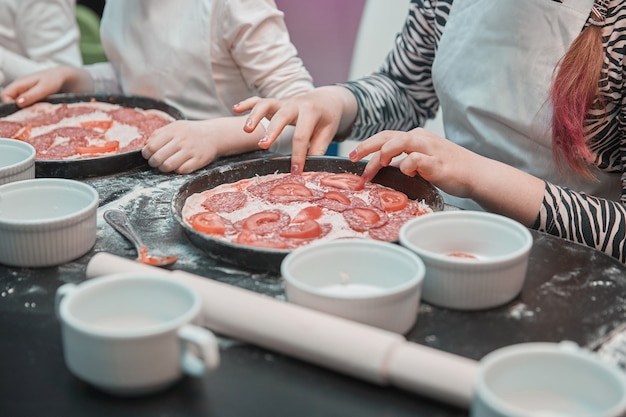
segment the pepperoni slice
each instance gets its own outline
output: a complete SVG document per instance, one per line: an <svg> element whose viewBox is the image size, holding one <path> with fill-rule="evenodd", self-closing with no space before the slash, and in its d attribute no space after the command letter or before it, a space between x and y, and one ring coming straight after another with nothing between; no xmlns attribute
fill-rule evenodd
<svg viewBox="0 0 626 417"><path fill-rule="evenodd" d="M206 198L202 204L202 206L211 211L218 213L220 212L231 213L245 206L247 201L247 197L244 193L235 191L228 191L230 192L225 192L214 194Z"/></svg>
<svg viewBox="0 0 626 417"><path fill-rule="evenodd" d="M235 240L235 243L244 245L275 249L287 249L289 248L286 242L279 240L266 237L260 236L250 231L244 230L239 233L239 234Z"/></svg>
<svg viewBox="0 0 626 417"><path fill-rule="evenodd" d="M249 185L246 191L255 196L263 200L268 200L270 195L270 190L275 187L281 184L286 183L293 183L305 185L305 181L303 177L299 175L293 175L289 174L276 179L269 180L257 179L257 181Z"/></svg>
<svg viewBox="0 0 626 417"><path fill-rule="evenodd" d="M352 202L350 198L346 195L340 191L329 191L324 194L324 197L315 203L320 206L334 211L341 212L351 207Z"/></svg>
<svg viewBox="0 0 626 417"><path fill-rule="evenodd" d="M272 209L274 210L267 210L256 213L236 223L235 226L238 230L245 230L253 232L258 235L268 235L279 231L285 227L290 223L290 216L282 210Z"/></svg>
<svg viewBox="0 0 626 417"><path fill-rule="evenodd" d="M21 123L9 121L0 121L0 137L7 138L13 138L17 133L24 125Z"/></svg>
<svg viewBox="0 0 626 417"><path fill-rule="evenodd" d="M120 148L119 153L122 153L132 151L139 149L140 149L146 144L147 140L148 139L144 137L140 137L133 140L128 144L125 146Z"/></svg>
<svg viewBox="0 0 626 417"><path fill-rule="evenodd" d="M273 186L269 190L268 201L278 203L286 203L308 201L315 200L321 198L323 194L319 191L315 191L307 187L303 184L292 182L283 182Z"/></svg>
<svg viewBox="0 0 626 417"><path fill-rule="evenodd" d="M62 120L63 118L79 116L94 113L100 110L91 106L83 105L74 105L70 106L66 104L60 104L57 108L52 117L55 119Z"/></svg>
<svg viewBox="0 0 626 417"><path fill-rule="evenodd" d="M362 232L383 226L388 220L388 216L382 211L374 209L362 207L356 207L343 212L343 217L351 228L357 231Z"/></svg>

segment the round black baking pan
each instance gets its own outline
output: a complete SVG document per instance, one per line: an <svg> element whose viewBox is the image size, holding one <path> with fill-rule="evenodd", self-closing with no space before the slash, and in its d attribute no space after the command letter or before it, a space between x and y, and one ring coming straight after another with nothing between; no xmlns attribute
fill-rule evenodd
<svg viewBox="0 0 626 417"><path fill-rule="evenodd" d="M146 161L141 154L141 149L113 155L106 155L89 158L66 160L35 160L36 177L49 177L74 179L101 176L124 172L141 167L150 168ZM147 97L109 94L55 94L39 101L55 104L97 101L133 108L160 110L177 120L186 119L181 111L165 102ZM0 118L14 113L21 109L14 103L0 105Z"/></svg>
<svg viewBox="0 0 626 417"><path fill-rule="evenodd" d="M288 156L256 159L228 164L211 169L191 179L181 186L172 198L171 207L173 216L181 226L192 243L213 258L253 271L279 273L282 260L290 250L259 248L231 243L197 231L185 223L182 217L182 209L187 198L193 194L213 188L221 184L234 182L257 175L290 172L291 160ZM419 176L411 177L405 175L396 167L384 167L372 181L396 190L404 192L411 199L423 200L434 211L443 211L444 204L442 196L434 186ZM319 171L335 173L352 173L360 175L365 167L365 162L353 162L346 158L325 156L308 157L305 166L305 171Z"/></svg>

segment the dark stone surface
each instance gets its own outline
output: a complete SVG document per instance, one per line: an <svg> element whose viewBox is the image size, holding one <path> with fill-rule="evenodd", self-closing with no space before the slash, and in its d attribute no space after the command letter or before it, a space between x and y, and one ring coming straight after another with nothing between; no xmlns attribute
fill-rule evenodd
<svg viewBox="0 0 626 417"><path fill-rule="evenodd" d="M283 286L279 276L270 272L253 272L213 259L192 243L172 214L172 199L182 185L203 172L180 176L139 169L122 175L84 179L99 191L101 203L98 213L97 241L92 251L78 260L57 267L36 269L0 267L0 415L13 417L42 415L72 417L85 416L290 416L420 416L447 417L468 416L467 412L391 387L380 387L282 355L224 337L220 338L222 364L218 370L200 379L187 378L168 390L157 395L136 399L115 398L98 392L72 376L63 363L59 325L54 314L54 292L63 283L84 281L86 264L94 253L104 251L129 258L135 258L134 247L104 221L102 214L107 207L125 210L145 242L156 251L179 256L179 261L172 267L284 300ZM533 231L535 241L526 283L520 296L502 307L478 312L463 312L444 309L422 303L415 328L406 335L408 339L421 344L478 360L493 349L520 342L572 340L590 349L600 350L622 333L626 317L626 267L618 261L592 249ZM214 166L265 155L257 153L217 162ZM621 352L620 348L612 346L606 356ZM233 309L246 307L233 304Z"/></svg>

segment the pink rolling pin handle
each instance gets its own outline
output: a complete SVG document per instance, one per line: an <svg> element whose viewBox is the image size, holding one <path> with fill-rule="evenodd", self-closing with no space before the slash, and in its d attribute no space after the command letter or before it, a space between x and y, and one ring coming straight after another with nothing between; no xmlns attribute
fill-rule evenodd
<svg viewBox="0 0 626 417"><path fill-rule="evenodd" d="M389 380L392 385L413 392L453 405L466 409L470 408L476 382L480 362L460 356L413 343L408 342L396 347L391 353L387 371Z"/></svg>

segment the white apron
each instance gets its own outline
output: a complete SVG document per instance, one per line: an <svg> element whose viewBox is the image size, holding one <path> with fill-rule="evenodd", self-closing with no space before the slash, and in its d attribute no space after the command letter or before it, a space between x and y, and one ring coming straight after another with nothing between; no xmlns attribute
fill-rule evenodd
<svg viewBox="0 0 626 417"><path fill-rule="evenodd" d="M551 131L552 108L548 101L553 71L558 61L581 31L591 11L593 0L566 0L562 3L546 0L455 0L439 44L433 67L433 78L435 89L440 100L446 137L451 140L481 155L504 162L551 182L597 196L618 200L621 193L621 180L619 175L609 175L598 170L592 171L600 181L586 181L570 171L559 172L552 156ZM479 208L474 202L446 196L446 202L465 208Z"/></svg>
<svg viewBox="0 0 626 417"><path fill-rule="evenodd" d="M122 83L122 91L129 94L141 95L160 99L175 105L190 119L202 119L219 115L230 115L230 110L220 101L212 73L211 56L211 25L212 1L189 1L153 0L147 1L107 0L102 20L102 39L104 48Z"/></svg>

